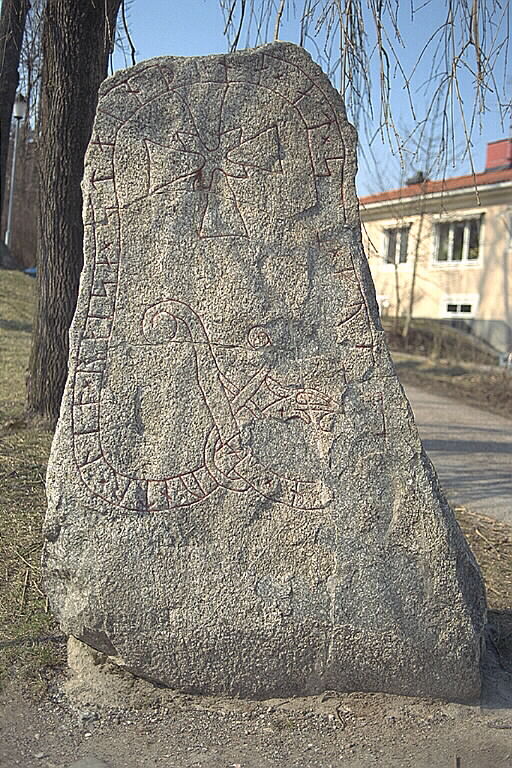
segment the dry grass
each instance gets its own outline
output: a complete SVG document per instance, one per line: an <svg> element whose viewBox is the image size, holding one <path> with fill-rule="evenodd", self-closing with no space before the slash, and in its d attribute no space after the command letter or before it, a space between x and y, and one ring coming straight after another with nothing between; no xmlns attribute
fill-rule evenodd
<svg viewBox="0 0 512 768"><path fill-rule="evenodd" d="M497 366L497 355L487 344L475 337L433 321L413 320L408 339L404 339L400 332L396 332L391 321L384 319L383 323L398 374L403 382L419 386L439 394L454 398L496 414L512 419L512 372Z"/></svg>
<svg viewBox="0 0 512 768"><path fill-rule="evenodd" d="M452 365L457 362L497 367L497 353L485 342L477 337L466 333L439 322L422 319L413 319L406 339L402 335L402 328L403 320L401 319L397 330L394 322L388 318L381 318L390 348L394 351L409 354L416 354L433 361L444 360L450 361Z"/></svg>
<svg viewBox="0 0 512 768"><path fill-rule="evenodd" d="M44 685L46 668L64 662L64 648L58 627L48 610L41 584L40 559L42 540L41 532L45 506L44 479L52 434L42 426L26 422L23 416L26 369L29 351L34 282L22 274L0 270L0 515L3 523L0 533L0 679L16 675L18 680L30 683L31 691ZM512 647L512 527L460 508L456 512L462 528L480 564L487 585L489 604L504 649Z"/></svg>
<svg viewBox="0 0 512 768"><path fill-rule="evenodd" d="M473 551L477 556L479 564L485 579L489 603L494 610L510 610L512 619L512 527L489 517L473 513L463 507L454 509L460 525Z"/></svg>
<svg viewBox="0 0 512 768"><path fill-rule="evenodd" d="M446 360L435 361L420 356L393 351L392 354L397 372L402 382L420 387L441 395L453 398L503 417L512 419L512 371L497 367L484 366L463 362L452 363Z"/></svg>
<svg viewBox="0 0 512 768"><path fill-rule="evenodd" d="M45 506L44 478L52 434L43 427L26 423L23 414L26 370L29 352L34 289L34 280L17 272L0 271L0 515L2 522L0 533L0 681L6 675L17 674L20 680L28 680L32 684L43 683L45 666L61 662L63 658L62 646L48 639L59 634L56 623L48 611L45 597L41 587L40 561L42 538L41 532Z"/></svg>
<svg viewBox="0 0 512 768"><path fill-rule="evenodd" d="M497 521L489 517L473 513L463 507L455 508L458 521L479 563L485 581L489 609L488 620L493 630L492 641L500 658L502 667L512 675L512 526Z"/></svg>

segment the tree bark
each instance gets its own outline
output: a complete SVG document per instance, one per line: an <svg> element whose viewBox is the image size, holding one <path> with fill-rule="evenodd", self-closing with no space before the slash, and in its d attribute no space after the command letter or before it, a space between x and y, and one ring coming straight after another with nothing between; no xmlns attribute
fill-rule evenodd
<svg viewBox="0 0 512 768"><path fill-rule="evenodd" d="M40 211L37 267L38 271L38 301L27 383L27 407L30 414L38 415L54 423L57 419L67 373L69 328L75 309L83 257L82 197L80 185L83 173L85 152L91 135L100 84L107 74L108 55L111 50L116 19L121 0L48 0L45 9L42 40L43 62L41 93L40 183Z"/></svg>
<svg viewBox="0 0 512 768"><path fill-rule="evenodd" d="M0 17L0 217L3 208L9 140L13 106L19 79L19 63L26 17L29 5L28 0L3 0Z"/></svg>

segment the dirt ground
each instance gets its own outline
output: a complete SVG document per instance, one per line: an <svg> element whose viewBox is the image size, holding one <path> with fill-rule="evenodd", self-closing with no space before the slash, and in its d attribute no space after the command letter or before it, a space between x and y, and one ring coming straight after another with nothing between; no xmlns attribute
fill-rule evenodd
<svg viewBox="0 0 512 768"><path fill-rule="evenodd" d="M2 738L0 765L5 766L67 768L76 760L88 756L102 760L110 768L155 768L164 766L228 768L264 768L274 766L300 768L327 767L361 768L369 766L424 768L454 768L457 764L464 768L504 768L512 763L512 715L510 710L491 710L378 695L353 694L342 697L295 701L293 707L279 702L266 702L263 706L245 702L199 702L192 700L167 701L146 711L74 709L58 692L39 705L31 704L13 692L0 706Z"/></svg>
<svg viewBox="0 0 512 768"><path fill-rule="evenodd" d="M70 662L80 674L71 671L50 674L46 693L38 703L21 692L13 679L0 696L0 765L4 768L71 768L79 759L76 768L244 768L335 768L399 767L404 768L507 768L512 764L512 670L494 649L494 638L489 637L482 702L476 706L380 694L353 693L341 695L330 691L315 697L254 701L182 694L156 687L111 666L103 655L82 651L85 647L75 641L70 647ZM79 663L74 663L77 645Z"/></svg>
<svg viewBox="0 0 512 768"><path fill-rule="evenodd" d="M110 768L196 768L266 768L272 766L291 768L335 767L361 768L369 766L411 768L508 768L512 763L512 709L506 708L490 709L375 694L324 695L320 697L287 701L275 700L257 703L244 701L198 698L168 693L147 709L100 708L93 702L83 707L73 705L55 685L51 693L39 704L31 703L15 690L5 692L0 701L0 766L7 768L67 768L82 757L96 758Z"/></svg>

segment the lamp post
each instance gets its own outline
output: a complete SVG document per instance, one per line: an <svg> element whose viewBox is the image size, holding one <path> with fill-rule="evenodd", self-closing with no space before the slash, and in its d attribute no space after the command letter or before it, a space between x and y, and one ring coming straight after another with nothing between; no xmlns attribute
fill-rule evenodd
<svg viewBox="0 0 512 768"><path fill-rule="evenodd" d="M11 239L12 214L14 194L16 166L18 142L19 128L21 120L26 116L27 108L27 103L25 97L19 92L15 98L13 109L13 116L15 119L15 133L13 153L11 168L11 172L9 196L7 222L5 237L5 245L10 249Z"/></svg>

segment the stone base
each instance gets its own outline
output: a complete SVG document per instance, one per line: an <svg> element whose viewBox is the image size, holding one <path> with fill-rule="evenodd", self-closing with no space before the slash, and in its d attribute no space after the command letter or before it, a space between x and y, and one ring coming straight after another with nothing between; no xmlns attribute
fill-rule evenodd
<svg viewBox="0 0 512 768"><path fill-rule="evenodd" d="M162 688L152 682L136 677L126 670L119 658L107 656L70 635L67 646L69 674L64 686L64 691L73 703L81 707L90 707L140 709L153 708L161 704Z"/></svg>

